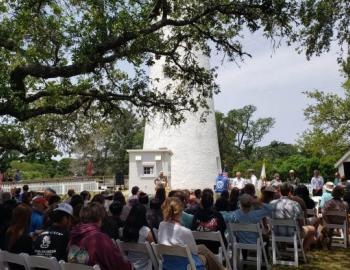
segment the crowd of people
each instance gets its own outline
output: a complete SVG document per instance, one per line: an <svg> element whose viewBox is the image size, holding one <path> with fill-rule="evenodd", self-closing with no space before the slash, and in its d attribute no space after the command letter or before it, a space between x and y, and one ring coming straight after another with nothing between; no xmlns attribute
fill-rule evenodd
<svg viewBox="0 0 350 270"><path fill-rule="evenodd" d="M319 195L320 202L313 200L307 187L299 182L293 170L288 181L282 181L277 174L271 182L263 182L258 189L259 180L255 177L254 172L250 172L251 181L245 181L238 172L234 179L230 180L223 174L219 175L215 189L175 190L167 191L162 183L157 183L155 195L151 196L145 193L136 186L131 188L131 194L127 199L121 190L111 195L103 192L92 197L87 190L77 194L71 189L63 199L50 189L40 193L30 191L27 184L11 193L1 191L0 202L0 248L15 253L23 253L51 257L70 262L91 265L98 264L102 270L126 269L149 270L151 265L148 259L143 253L129 252L127 258L114 242L113 238L135 243L154 242L167 245L188 245L198 269L226 269L215 255L219 249L219 243L211 241L195 241L192 231L220 231L226 246L228 241L227 232L227 223L262 224L264 241L269 242L270 229L268 218L297 220L303 239L303 248L307 251L314 248L330 248L332 233L323 228L320 216L309 216L307 209L318 207L323 217L327 222L339 224L344 222L344 217L331 216L327 218L327 211L349 211L348 203L350 199L350 182L343 186L341 181L321 183L319 173L316 172L311 182L314 194ZM188 264L185 260L176 257L164 259L165 269L181 269L181 265ZM255 243L257 239L256 233L242 232L237 237L242 243ZM292 232L289 227L279 226L277 234L289 237Z"/></svg>

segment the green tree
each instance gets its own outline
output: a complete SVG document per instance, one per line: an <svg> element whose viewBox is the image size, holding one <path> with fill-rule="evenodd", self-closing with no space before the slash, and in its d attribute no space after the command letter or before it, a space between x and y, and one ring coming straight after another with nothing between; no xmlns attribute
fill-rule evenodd
<svg viewBox="0 0 350 270"><path fill-rule="evenodd" d="M285 158L294 155L298 154L299 151L297 146L296 145L284 143L285 142L272 141L269 145L265 146L260 146L256 147L255 152L254 159L259 160L267 159L268 160L272 160L280 158Z"/></svg>
<svg viewBox="0 0 350 270"><path fill-rule="evenodd" d="M221 156L224 167L232 168L233 164L244 159L251 160L258 142L260 142L264 136L268 133L269 129L274 125L274 118L259 118L255 120L253 117L254 112L256 111L256 107L252 105L247 105L240 109L234 109L229 111L225 116L220 113L216 113L219 143Z"/></svg>
<svg viewBox="0 0 350 270"><path fill-rule="evenodd" d="M147 0L143 1L101 0L92 1L58 0L45 1L23 0L16 1L4 0L0 2L0 117L2 129L0 141L0 151L15 150L24 153L52 151L52 147L46 148L57 143L55 137L46 136L44 127L34 134L28 132L27 120L38 118L36 124L52 114L60 122L78 111L88 118L92 114L104 115L131 106L136 107L139 114L148 118L158 111L170 117L170 123L176 123L183 120L183 111L196 111L200 107L206 108L208 98L219 90L215 83L216 67L209 70L203 69L193 51L200 51L209 56L214 52L219 52L230 61L238 61L248 54L242 46L243 33L259 31L268 38L284 39L289 43L298 42L302 51L305 47L307 57L327 51L331 40L337 39L341 45L349 41L348 23L350 14L348 1L310 0L246 0L240 1L218 0L187 1ZM147 69L161 58L165 75L178 84L169 84L166 92L162 92L151 84ZM197 96L191 92L194 88L200 92ZM25 140L35 138L28 144ZM45 130L51 135L55 132Z"/></svg>
<svg viewBox="0 0 350 270"><path fill-rule="evenodd" d="M113 175L117 172L123 171L124 175L128 173L128 155L126 151L128 149L133 149L142 148L143 140L143 132L144 122L131 112L126 110L121 114L115 115L114 117L105 119L98 119L91 123L88 130L78 129L76 141L72 148L72 153L78 158L71 164L75 173L86 175L87 162L90 158L93 164L93 173L96 175Z"/></svg>

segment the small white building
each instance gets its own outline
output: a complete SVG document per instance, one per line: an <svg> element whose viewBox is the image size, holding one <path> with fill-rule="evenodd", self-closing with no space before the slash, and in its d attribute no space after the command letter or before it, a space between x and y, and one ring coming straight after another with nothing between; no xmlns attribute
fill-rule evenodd
<svg viewBox="0 0 350 270"><path fill-rule="evenodd" d="M169 149L165 148L161 148L157 150L143 150L145 149L129 150L127 151L129 155L129 186L130 190L133 186L138 186L144 192L153 194L155 190L154 180L158 177L160 172L163 171L168 178L168 185L171 186L171 159L172 153Z"/></svg>
<svg viewBox="0 0 350 270"><path fill-rule="evenodd" d="M336 162L335 167L336 168L337 168L341 176L345 176L345 179L350 180L350 151L349 151L346 153Z"/></svg>

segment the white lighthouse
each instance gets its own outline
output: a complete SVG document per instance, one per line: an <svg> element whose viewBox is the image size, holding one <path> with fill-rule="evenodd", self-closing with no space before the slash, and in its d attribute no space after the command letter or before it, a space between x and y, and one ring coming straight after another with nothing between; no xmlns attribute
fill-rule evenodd
<svg viewBox="0 0 350 270"><path fill-rule="evenodd" d="M205 122L201 122L200 119L203 109L195 113L185 112L186 121L176 126L165 126L162 117L156 115L146 123L143 148L142 150L129 150L129 157L130 163L129 170L129 187L136 185L147 192L154 192L154 185L153 181L161 170L168 176L169 184L171 189L182 189L213 188L217 174L221 171L221 167L213 99L208 100L209 112ZM162 58L150 69L150 75L154 83L160 91L165 90L166 86L175 82L164 76ZM197 55L199 64L203 67L209 68L209 58L203 55Z"/></svg>

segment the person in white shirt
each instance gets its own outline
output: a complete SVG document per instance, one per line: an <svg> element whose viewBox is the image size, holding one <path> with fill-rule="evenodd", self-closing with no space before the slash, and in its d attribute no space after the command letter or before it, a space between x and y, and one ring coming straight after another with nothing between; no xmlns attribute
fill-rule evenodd
<svg viewBox="0 0 350 270"><path fill-rule="evenodd" d="M169 197L163 202L162 209L164 221L160 222L158 233L158 243L166 245L181 245L179 246L187 245L191 252L197 266L204 265L209 270L213 269L224 270L224 266L220 263L215 255L207 248L203 245L196 245L193 235L191 230L181 225L180 221L183 210L183 203L176 197ZM173 268L171 267L176 265L177 269L181 268L180 264L183 262L179 257L179 261L174 261L170 262L165 259L164 264L169 268ZM205 259L200 258L205 256ZM172 265L168 265L169 263Z"/></svg>
<svg viewBox="0 0 350 270"><path fill-rule="evenodd" d="M149 242L149 243L154 242L154 239L151 230L148 225L146 217L146 209L144 205L140 204L137 204L132 207L128 216L126 220L125 226L123 230L123 241L128 242L142 243ZM128 261L132 262L135 270L152 270L152 264L147 255L137 252L128 252Z"/></svg>
<svg viewBox="0 0 350 270"><path fill-rule="evenodd" d="M258 180L255 174L255 171L253 169L249 169L248 172L249 173L250 181L255 187L256 188L257 188L258 182Z"/></svg>
<svg viewBox="0 0 350 270"><path fill-rule="evenodd" d="M243 189L246 183L245 179L241 177L241 172L236 172L236 176L237 177L233 178L231 185L231 189L235 187L239 189L239 190Z"/></svg>

